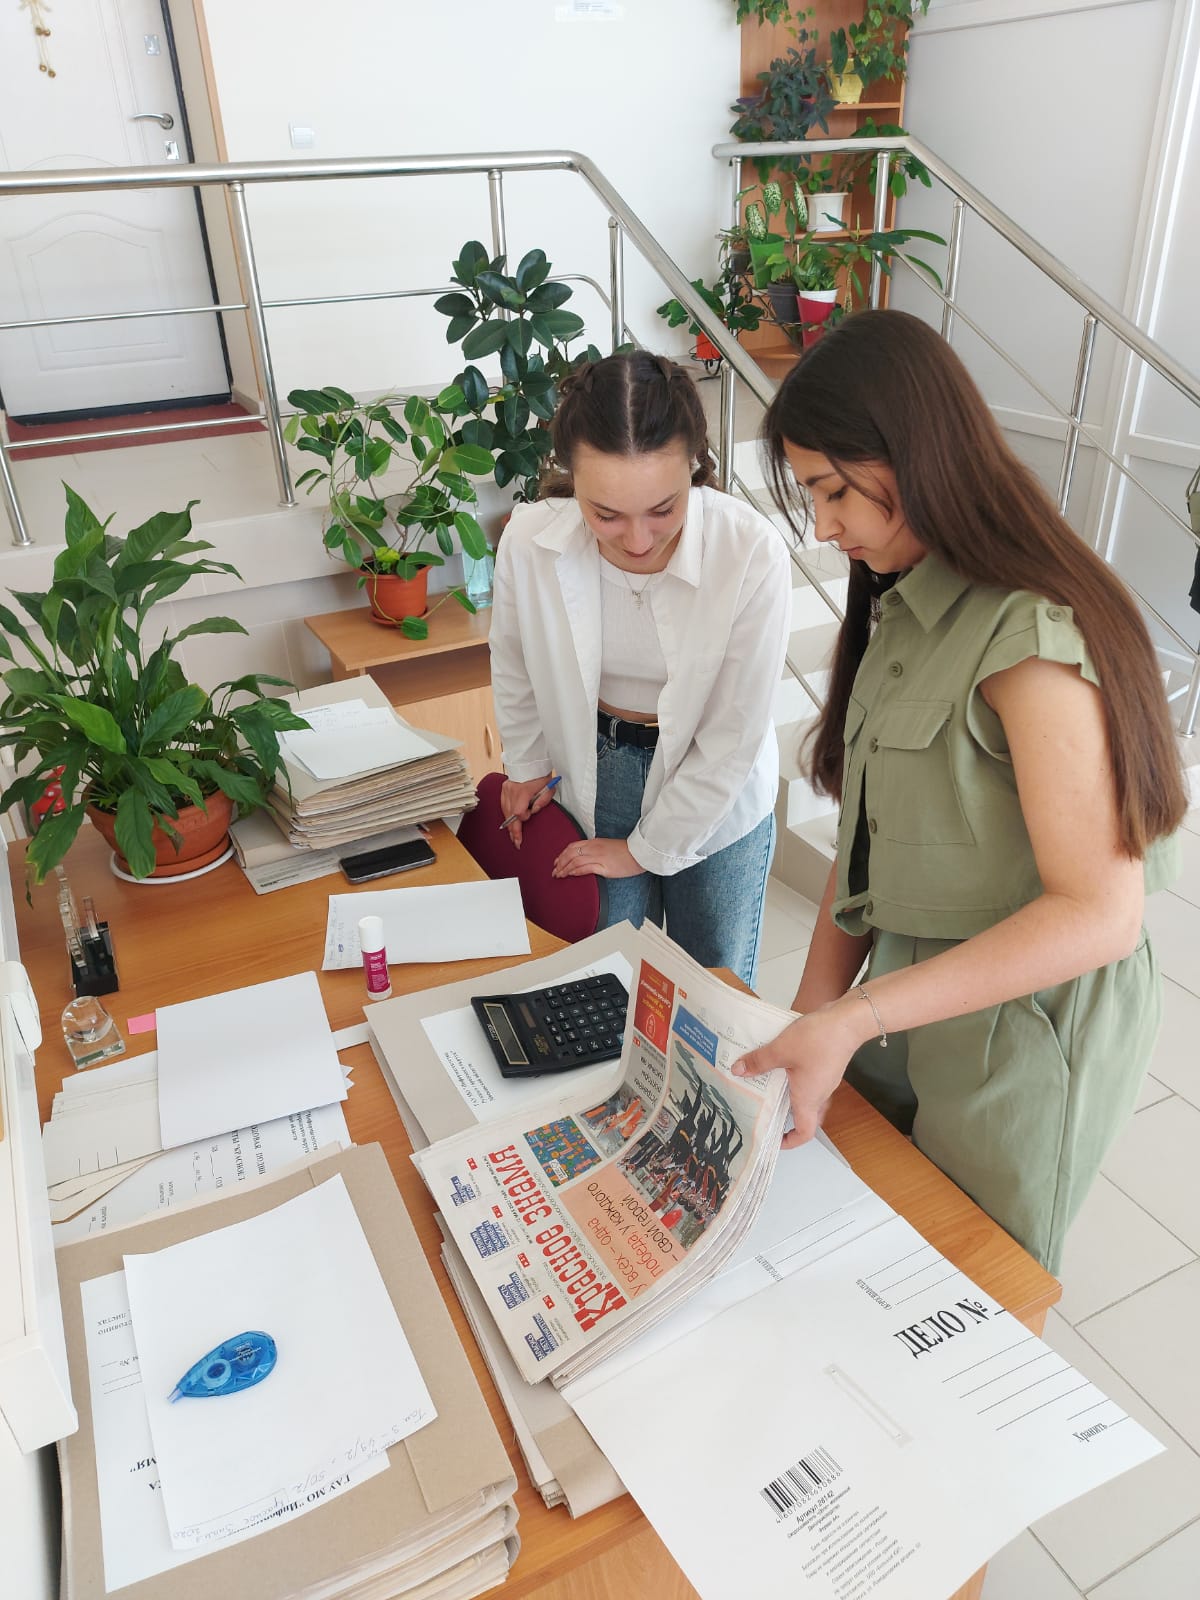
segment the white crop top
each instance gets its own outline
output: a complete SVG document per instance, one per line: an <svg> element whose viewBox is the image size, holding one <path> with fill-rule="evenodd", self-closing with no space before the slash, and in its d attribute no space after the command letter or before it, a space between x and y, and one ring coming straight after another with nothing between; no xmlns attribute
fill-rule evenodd
<svg viewBox="0 0 1200 1600"><path fill-rule="evenodd" d="M662 574L629 574L600 558L602 645L599 697L606 705L651 716L657 712L659 696L667 681L667 667L658 634L648 590L661 580Z"/></svg>

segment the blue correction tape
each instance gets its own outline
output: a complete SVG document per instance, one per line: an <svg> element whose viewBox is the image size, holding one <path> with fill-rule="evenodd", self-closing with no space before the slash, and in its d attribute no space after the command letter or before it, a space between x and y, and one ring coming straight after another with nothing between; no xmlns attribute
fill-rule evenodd
<svg viewBox="0 0 1200 1600"><path fill-rule="evenodd" d="M167 1399L172 1403L183 1397L200 1398L232 1394L256 1385L271 1374L276 1364L277 1352L275 1340L264 1332L251 1330L225 1340L197 1361L181 1378Z"/></svg>

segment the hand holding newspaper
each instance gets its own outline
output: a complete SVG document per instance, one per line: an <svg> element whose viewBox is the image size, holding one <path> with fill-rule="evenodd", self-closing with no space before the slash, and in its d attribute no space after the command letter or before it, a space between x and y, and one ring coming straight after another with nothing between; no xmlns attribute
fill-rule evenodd
<svg viewBox="0 0 1200 1600"><path fill-rule="evenodd" d="M524 1378L532 1383L550 1374L557 1385L578 1376L656 1322L727 1261L753 1220L772 1174L788 1109L784 1074L735 1079L729 1068L744 1053L775 1036L791 1014L733 989L697 965L656 929L629 930L628 949L634 968L619 1084L600 1104L563 1081L547 1080L548 1100L516 1119L497 1120L445 1139L414 1158Z"/></svg>

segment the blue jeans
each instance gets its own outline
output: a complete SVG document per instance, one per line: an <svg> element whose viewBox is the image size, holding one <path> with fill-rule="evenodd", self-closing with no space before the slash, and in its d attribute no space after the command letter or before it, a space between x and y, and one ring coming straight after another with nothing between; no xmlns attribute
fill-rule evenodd
<svg viewBox="0 0 1200 1600"><path fill-rule="evenodd" d="M770 814L746 835L695 865L669 877L650 873L606 881L607 906L604 927L627 919L637 927L647 918L665 928L670 937L704 967L727 967L752 988L756 978L766 884L775 841L775 818ZM627 839L641 817L643 793L654 752L614 742L599 734L595 834L601 838Z"/></svg>

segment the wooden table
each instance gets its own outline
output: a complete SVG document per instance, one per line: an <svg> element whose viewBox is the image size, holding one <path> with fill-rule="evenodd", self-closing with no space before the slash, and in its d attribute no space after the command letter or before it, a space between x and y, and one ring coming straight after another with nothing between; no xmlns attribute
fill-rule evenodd
<svg viewBox="0 0 1200 1600"><path fill-rule="evenodd" d="M321 972L327 896L346 887L334 876L258 897L232 861L197 881L149 886L127 884L110 876L104 843L86 826L66 862L77 900L88 893L111 926L122 988L106 1002L124 1031L127 1020L163 1005L315 968L333 1029L361 1022L365 993L360 971ZM433 1204L410 1159L410 1145L374 1057L366 1044L344 1056L353 1066L355 1085L345 1110L354 1141L381 1143L517 1474L522 1550L508 1583L494 1594L521 1600L689 1600L696 1595L628 1495L575 1521L561 1508L549 1512L529 1482L508 1421L442 1266ZM835 1097L825 1128L859 1174L949 1258L1036 1333L1060 1292L1058 1284L855 1093L844 1086ZM52 883L33 891L32 907L24 899L23 845L9 848L22 960L41 1005L44 1041L37 1054L39 1105L44 1121L70 1064L59 1026L60 1010L70 997L67 962ZM483 876L448 829L439 823L431 829L437 864L371 885L375 888L463 881ZM413 991L510 966L510 957L478 962L392 967L394 990ZM532 956L548 954L562 943L531 925ZM152 1049L154 1034L126 1035L130 1055ZM981 1574L951 1600L978 1595Z"/></svg>

